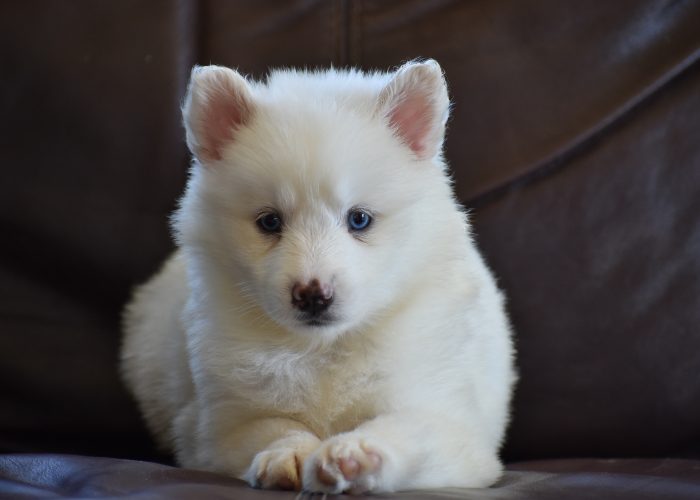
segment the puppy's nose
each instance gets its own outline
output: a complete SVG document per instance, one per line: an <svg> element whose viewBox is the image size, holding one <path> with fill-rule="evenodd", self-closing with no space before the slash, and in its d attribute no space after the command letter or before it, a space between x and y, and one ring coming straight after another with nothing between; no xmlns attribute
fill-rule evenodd
<svg viewBox="0 0 700 500"><path fill-rule="evenodd" d="M328 308L333 301L333 289L331 285L327 284L321 284L318 279L313 279L307 284L296 283L292 288L292 305L299 310L313 316L317 316Z"/></svg>

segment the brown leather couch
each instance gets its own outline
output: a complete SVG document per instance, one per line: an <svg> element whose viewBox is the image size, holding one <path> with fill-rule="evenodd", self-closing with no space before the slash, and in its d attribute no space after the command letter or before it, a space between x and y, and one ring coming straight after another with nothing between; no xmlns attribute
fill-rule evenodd
<svg viewBox="0 0 700 500"><path fill-rule="evenodd" d="M516 333L521 379L513 405L513 420L503 455L509 466L503 480L491 490L411 492L396 496L408 498L700 498L700 1L622 0L603 2L472 0L468 1L324 0L22 1L0 3L0 480L0 497L295 498L293 493L255 491L228 477L170 467L168 457L158 453L118 378L119 313L133 285L147 278L172 247L166 219L183 187L189 162L178 108L192 64L222 63L258 77L273 65L387 68L416 57L435 57L446 70L454 105L446 146L460 199L471 209L477 241L507 294Z"/></svg>

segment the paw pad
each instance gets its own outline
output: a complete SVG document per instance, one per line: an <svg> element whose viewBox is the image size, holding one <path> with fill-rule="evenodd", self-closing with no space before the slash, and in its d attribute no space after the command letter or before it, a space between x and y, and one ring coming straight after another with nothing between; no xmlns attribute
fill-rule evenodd
<svg viewBox="0 0 700 500"><path fill-rule="evenodd" d="M355 494L371 491L375 486L382 467L382 457L376 450L359 441L339 441L328 443L322 447L312 460L313 474L311 479L306 487L316 491L322 491L335 493L348 492Z"/></svg>

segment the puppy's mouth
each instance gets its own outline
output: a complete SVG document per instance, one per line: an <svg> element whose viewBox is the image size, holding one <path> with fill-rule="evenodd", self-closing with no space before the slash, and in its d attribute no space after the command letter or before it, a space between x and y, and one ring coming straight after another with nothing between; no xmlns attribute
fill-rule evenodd
<svg viewBox="0 0 700 500"><path fill-rule="evenodd" d="M337 319L330 315L326 315L322 317L302 315L297 317L297 320L305 326L312 328L321 328L330 326L334 325L337 321Z"/></svg>

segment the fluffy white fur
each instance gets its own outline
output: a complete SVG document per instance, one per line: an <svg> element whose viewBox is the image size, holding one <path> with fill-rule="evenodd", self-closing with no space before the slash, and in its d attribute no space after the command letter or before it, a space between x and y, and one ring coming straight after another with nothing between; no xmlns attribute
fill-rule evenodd
<svg viewBox="0 0 700 500"><path fill-rule="evenodd" d="M392 73L273 71L265 82L250 82L226 67L195 67L183 111L189 146L195 156L187 189L173 223L179 249L152 280L138 289L126 310L122 371L159 443L174 451L180 465L231 474L259 487L354 493L449 486L486 487L502 474L498 455L508 418L508 406L514 377L510 331L501 295L470 238L468 220L454 198L441 151L449 103L441 68L433 61L408 63ZM333 300L324 324L312 324L292 306L292 286L315 279L333 289ZM347 214L358 206L374 217L367 231L355 232L348 229ZM267 234L255 223L260 214L274 210L284 220L280 234Z"/></svg>

